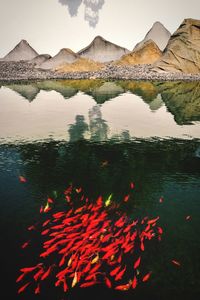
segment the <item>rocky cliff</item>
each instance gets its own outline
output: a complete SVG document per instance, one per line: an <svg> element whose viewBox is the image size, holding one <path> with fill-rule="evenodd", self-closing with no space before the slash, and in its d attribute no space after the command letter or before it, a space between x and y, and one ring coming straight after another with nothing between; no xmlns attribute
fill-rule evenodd
<svg viewBox="0 0 200 300"><path fill-rule="evenodd" d="M156 66L155 70L165 72L176 72L191 73L195 74L200 73L200 20L190 19L185 19L182 23L178 29L172 36L169 41L167 46L164 51L163 55L159 61L154 65Z"/></svg>
<svg viewBox="0 0 200 300"><path fill-rule="evenodd" d="M141 46L137 48L131 52L127 54L122 56L121 59L116 62L117 64L121 65L125 65L146 64L152 64L159 60L161 57L162 53L161 51L156 44L156 43L151 40L147 40L144 44L139 45Z"/></svg>

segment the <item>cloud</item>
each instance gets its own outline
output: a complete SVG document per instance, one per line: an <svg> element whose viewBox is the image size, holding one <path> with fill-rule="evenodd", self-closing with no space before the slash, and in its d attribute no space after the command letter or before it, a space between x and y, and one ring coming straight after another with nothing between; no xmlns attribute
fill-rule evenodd
<svg viewBox="0 0 200 300"><path fill-rule="evenodd" d="M69 14L73 17L77 15L79 6L81 5L82 1L83 0L59 0L59 1L62 5L66 5L68 8Z"/></svg>
<svg viewBox="0 0 200 300"><path fill-rule="evenodd" d="M85 21L87 21L91 27L96 27L97 24L99 20L99 10L102 9L103 6L105 2L105 0L59 0L59 4L60 3L67 6L70 16L73 17L77 15L79 7L81 4L82 2L85 6L85 12L84 17Z"/></svg>

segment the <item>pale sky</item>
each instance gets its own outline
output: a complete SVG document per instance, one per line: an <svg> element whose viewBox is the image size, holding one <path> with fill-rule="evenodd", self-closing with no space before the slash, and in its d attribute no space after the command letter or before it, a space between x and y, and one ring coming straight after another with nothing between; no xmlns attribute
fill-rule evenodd
<svg viewBox="0 0 200 300"><path fill-rule="evenodd" d="M89 44L95 36L100 35L106 39L119 45L132 50L137 42L143 39L145 35L155 21L159 21L172 33L176 30L184 18L189 18L200 19L200 0L102 0L0 0L0 38L1 42L0 53L0 57L4 56L22 39L26 39L39 54L46 53L54 55L62 48L69 48L76 52Z"/></svg>

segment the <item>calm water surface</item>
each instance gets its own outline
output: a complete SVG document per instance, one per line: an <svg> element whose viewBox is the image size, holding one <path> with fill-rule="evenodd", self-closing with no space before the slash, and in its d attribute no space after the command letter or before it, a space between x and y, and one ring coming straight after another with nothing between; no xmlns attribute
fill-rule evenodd
<svg viewBox="0 0 200 300"><path fill-rule="evenodd" d="M6 299L41 299L45 300L80 299L142 299L196 299L200 293L200 280L199 276L200 262L200 231L199 227L200 173L200 83L172 83L120 81L112 82L86 80L78 81L65 81L42 81L25 84L2 85L0 89L0 174L1 248L3 287L7 295ZM103 286L81 289L77 287L67 295L53 288L50 279L38 297L31 288L21 295L17 295L17 286L15 281L21 267L35 265L35 256L39 250L39 239L30 250L22 251L21 244L30 238L30 233L25 229L38 220L40 207L48 196L60 199L63 191L69 183L82 187L86 195L91 199L96 199L100 194L106 199L112 192L114 201L121 204L120 209L132 218L140 216L160 217L159 224L164 230L162 242L150 241L144 253L143 267L144 271L152 270L152 277L148 282L141 284L134 290L126 292L116 292ZM127 204L122 201L132 180L135 184L135 189ZM28 180L25 184L19 182L20 174ZM181 266L177 267L170 262L174 259L180 262ZM159 202L160 196L164 199L163 203ZM192 217L186 222L187 215Z"/></svg>

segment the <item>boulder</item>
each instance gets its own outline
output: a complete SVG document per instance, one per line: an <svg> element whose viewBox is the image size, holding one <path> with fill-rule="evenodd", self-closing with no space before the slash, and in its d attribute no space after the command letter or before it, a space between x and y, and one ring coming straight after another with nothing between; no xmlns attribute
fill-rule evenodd
<svg viewBox="0 0 200 300"><path fill-rule="evenodd" d="M139 45L141 46L137 48L131 52L121 57L121 59L116 62L117 64L122 65L127 65L146 64L152 64L159 60L161 58L162 54L161 50L160 50L156 44L156 43L151 40L147 40L144 44Z"/></svg>
<svg viewBox="0 0 200 300"><path fill-rule="evenodd" d="M164 51L163 55L159 61L155 65L155 70L163 72L176 72L191 73L196 74L200 73L200 20L190 19L185 19L180 26L175 32L170 39L168 44Z"/></svg>

